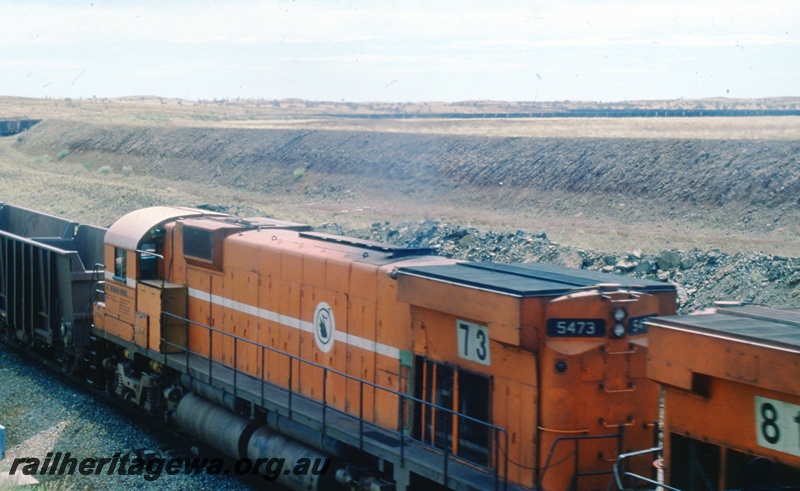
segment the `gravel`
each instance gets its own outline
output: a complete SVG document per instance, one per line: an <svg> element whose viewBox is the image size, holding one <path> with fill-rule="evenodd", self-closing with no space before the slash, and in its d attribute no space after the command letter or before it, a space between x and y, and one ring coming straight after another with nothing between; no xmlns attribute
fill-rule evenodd
<svg viewBox="0 0 800 491"><path fill-rule="evenodd" d="M15 458L32 457L44 460L48 452L68 452L79 461L85 458L112 458L115 453L140 455L144 452L156 452L155 456L167 459L193 456L188 447L176 447L169 437L140 427L93 396L74 387L44 368L12 351L9 347L0 344L0 424L6 427L6 461L0 461L0 470L8 472ZM251 488L231 476L210 475L203 473L196 475L163 475L152 481L146 480L143 475L109 475L104 472L98 475L48 476L33 476L52 490L116 490L120 489L199 490L225 489L244 490Z"/></svg>
<svg viewBox="0 0 800 491"><path fill-rule="evenodd" d="M639 250L614 252L585 249L559 245L548 239L546 232L532 232L528 231L502 232L461 226L446 222L428 220L423 222L375 223L368 229L350 230L336 223L322 225L318 230L411 247L431 247L441 256L474 261L488 261L505 263L536 261L648 279L664 281L676 285L679 297L679 313L687 313L713 306L713 302L719 300L735 300L778 307L800 307L800 258L778 256L758 252L724 253L717 250L666 250L648 255Z"/></svg>

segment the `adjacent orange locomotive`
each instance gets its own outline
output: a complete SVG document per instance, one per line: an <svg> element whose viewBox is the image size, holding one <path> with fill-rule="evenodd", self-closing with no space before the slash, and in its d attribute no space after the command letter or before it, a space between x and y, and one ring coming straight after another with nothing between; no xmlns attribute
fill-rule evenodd
<svg viewBox="0 0 800 491"><path fill-rule="evenodd" d="M658 386L644 376L647 349L646 318L676 313L676 290L670 284L540 264L469 263L432 256L431 252L312 232L306 225L263 218L242 219L198 209L155 207L135 211L117 220L104 235L104 294L94 300L92 335L103 341L67 350L84 353L96 382L159 417L173 418L182 428L233 456L257 458L268 453L335 456L339 464L329 476L286 476L283 484L296 489L607 489L617 454L652 445L658 416ZM2 235L16 241L25 227ZM27 332L28 326L11 326L10 332Z"/></svg>
<svg viewBox="0 0 800 491"><path fill-rule="evenodd" d="M663 451L663 489L702 490L746 489L751 490L798 489L800 482L800 309L778 309L752 305L744 306L725 305L696 315L667 317L648 320L651 346L648 357L648 376L664 387L664 448L655 448L648 452L634 452L641 457ZM650 463L637 468L624 455L618 467L620 489L629 486L640 490L642 481L655 481ZM754 465L754 459L762 459L760 465Z"/></svg>

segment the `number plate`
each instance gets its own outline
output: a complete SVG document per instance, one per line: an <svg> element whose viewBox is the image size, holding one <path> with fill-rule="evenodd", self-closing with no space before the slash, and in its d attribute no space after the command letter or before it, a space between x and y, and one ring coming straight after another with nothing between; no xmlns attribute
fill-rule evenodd
<svg viewBox="0 0 800 491"><path fill-rule="evenodd" d="M547 335L553 337L605 337L606 327L604 319L572 319L555 318L547 320Z"/></svg>
<svg viewBox="0 0 800 491"><path fill-rule="evenodd" d="M790 454L796 456L800 456L800 406L772 399L755 396L755 427L758 445L767 448Z"/></svg>
<svg viewBox="0 0 800 491"><path fill-rule="evenodd" d="M490 343L488 330L487 326L482 325L460 320L456 321L456 331L459 357L486 365L490 365Z"/></svg>
<svg viewBox="0 0 800 491"><path fill-rule="evenodd" d="M650 314L644 316L634 317L630 318L628 325L628 335L636 335L645 333L648 331L647 326L643 323L648 319L655 316L657 314Z"/></svg>

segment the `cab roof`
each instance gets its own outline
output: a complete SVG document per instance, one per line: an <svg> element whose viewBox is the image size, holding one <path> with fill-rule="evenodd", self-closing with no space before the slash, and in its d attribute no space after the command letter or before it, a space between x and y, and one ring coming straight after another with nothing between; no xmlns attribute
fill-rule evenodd
<svg viewBox="0 0 800 491"><path fill-rule="evenodd" d="M108 230L105 236L105 243L127 250L135 250L139 248L141 241L147 237L152 229L160 227L169 222L182 218L190 218L207 216L224 217L229 215L192 208L171 206L156 206L135 210L118 219Z"/></svg>
<svg viewBox="0 0 800 491"><path fill-rule="evenodd" d="M400 268L397 273L429 278L435 280L523 297L563 295L578 289L591 287L601 284L616 284L623 288L646 292L667 291L674 291L676 286L666 283L586 270L579 270L556 265L537 263L505 264L482 262L473 263L461 262L456 264L431 266L413 266Z"/></svg>
<svg viewBox="0 0 800 491"><path fill-rule="evenodd" d="M651 323L670 328L693 332L699 335L728 338L743 343L800 351L800 309L796 308L779 309L753 305L736 307L718 308L715 313L699 315L661 317L657 319L652 319Z"/></svg>

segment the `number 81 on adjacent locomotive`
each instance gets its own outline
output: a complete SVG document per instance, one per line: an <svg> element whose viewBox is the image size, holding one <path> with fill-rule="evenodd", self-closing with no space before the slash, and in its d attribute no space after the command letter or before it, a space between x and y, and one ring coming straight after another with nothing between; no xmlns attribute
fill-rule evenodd
<svg viewBox="0 0 800 491"><path fill-rule="evenodd" d="M773 399L755 396L755 427L758 445L767 448L790 454L796 456L800 456L800 406Z"/></svg>

